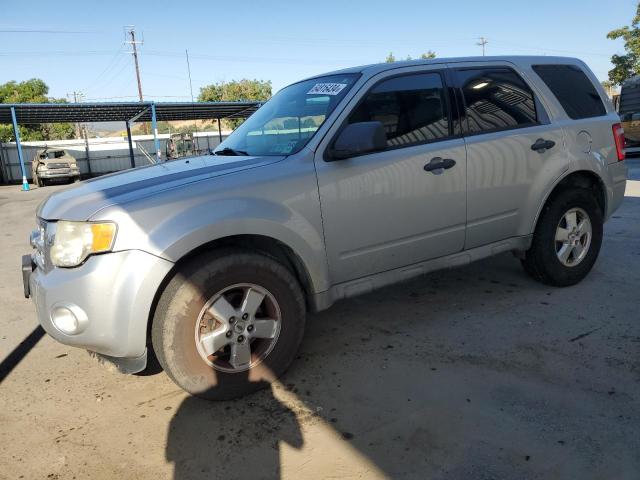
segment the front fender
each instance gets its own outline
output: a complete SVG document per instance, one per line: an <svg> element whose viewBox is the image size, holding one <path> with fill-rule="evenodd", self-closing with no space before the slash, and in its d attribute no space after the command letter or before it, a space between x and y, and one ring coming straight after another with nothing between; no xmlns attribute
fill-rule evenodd
<svg viewBox="0 0 640 480"><path fill-rule="evenodd" d="M258 235L271 238L288 246L300 259L304 265L310 278L314 292L319 292L328 289L328 270L325 258L323 238L320 231L298 212L290 210L281 205L256 199L244 198L226 200L216 205L215 212L203 205L191 210L186 214L162 223L153 233L151 240L159 247L158 252L159 256L175 262L200 246L212 241L236 235ZM260 212L260 217L256 217L256 212Z"/></svg>
<svg viewBox="0 0 640 480"><path fill-rule="evenodd" d="M293 159L264 168L251 170L239 175L227 176L224 182L212 180L165 192L161 195L144 198L122 205L114 205L102 210L92 220L109 219L119 224L114 250L140 249L170 261L175 262L202 245L226 237L238 235L259 235L271 238L285 244L299 257L307 271L314 293L329 289L329 276L325 253L317 185L312 163Z"/></svg>

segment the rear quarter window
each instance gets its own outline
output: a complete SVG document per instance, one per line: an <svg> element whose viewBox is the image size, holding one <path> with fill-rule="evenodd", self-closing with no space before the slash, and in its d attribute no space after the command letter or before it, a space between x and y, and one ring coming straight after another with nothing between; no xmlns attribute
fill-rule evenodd
<svg viewBox="0 0 640 480"><path fill-rule="evenodd" d="M572 119L581 119L602 116L607 113L600 96L591 81L580 67L573 65L533 65L533 69L555 96L567 114Z"/></svg>

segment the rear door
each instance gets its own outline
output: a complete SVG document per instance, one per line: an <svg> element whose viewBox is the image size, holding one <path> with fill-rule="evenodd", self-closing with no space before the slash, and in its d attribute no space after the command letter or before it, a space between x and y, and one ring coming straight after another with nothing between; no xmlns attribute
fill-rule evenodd
<svg viewBox="0 0 640 480"><path fill-rule="evenodd" d="M540 201L539 192L534 188L536 178L549 172L560 172L569 165L565 154L562 129L550 123L546 110L531 87L516 70L514 66L508 63L487 64L478 62L474 64L456 64L453 73L461 102L462 120L467 150L467 221L465 249L473 248L511 237L530 233L521 229L522 219L532 202L538 205Z"/></svg>
<svg viewBox="0 0 640 480"><path fill-rule="evenodd" d="M460 251L463 247L465 224L466 156L463 138L453 130L450 102L442 68L433 67L414 67L386 72L371 79L352 100L316 152L316 164L328 261L333 283L339 283ZM328 161L324 154L344 124L365 121L381 121L386 129L387 145L386 150L337 161ZM424 169L437 158L450 160L446 169Z"/></svg>

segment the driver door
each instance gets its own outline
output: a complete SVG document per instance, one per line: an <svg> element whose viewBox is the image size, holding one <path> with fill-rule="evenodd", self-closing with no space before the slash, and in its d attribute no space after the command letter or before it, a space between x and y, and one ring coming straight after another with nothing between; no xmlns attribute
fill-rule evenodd
<svg viewBox="0 0 640 480"><path fill-rule="evenodd" d="M449 96L442 69L431 67L413 67L384 73L370 80L360 94L354 97L316 152L315 158L329 267L333 283L340 283L458 252L464 248L466 213L466 153L464 141L459 134L454 133ZM385 129L388 144L384 150L336 161L327 161L326 154L344 124L365 121L381 121ZM454 160L448 169L424 169L437 157Z"/></svg>

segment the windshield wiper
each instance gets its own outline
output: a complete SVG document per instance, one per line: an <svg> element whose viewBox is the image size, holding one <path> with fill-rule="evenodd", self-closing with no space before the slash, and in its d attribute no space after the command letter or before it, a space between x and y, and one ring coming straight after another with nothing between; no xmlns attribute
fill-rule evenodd
<svg viewBox="0 0 640 480"><path fill-rule="evenodd" d="M214 151L213 153L214 155L231 156L249 156L249 153L245 151L241 150L237 150L227 147L224 148L219 150Z"/></svg>

